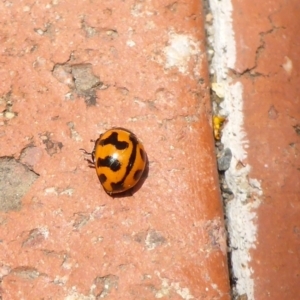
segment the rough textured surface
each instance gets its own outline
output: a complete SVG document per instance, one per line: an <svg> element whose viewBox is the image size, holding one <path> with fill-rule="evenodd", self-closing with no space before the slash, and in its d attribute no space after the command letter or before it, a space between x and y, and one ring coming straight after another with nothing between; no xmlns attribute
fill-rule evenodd
<svg viewBox="0 0 300 300"><path fill-rule="evenodd" d="M3 299L175 299L229 299L229 291L223 214L217 180L216 161L214 155L207 65L205 52L202 8L197 0L189 3L164 1L77 1L73 1L1 2L0 87L1 104L0 157L13 157L41 176L20 200L22 204L19 211L1 212L0 275L0 289ZM132 130L143 142L149 158L149 173L144 183L132 197L112 198L105 194L94 171L88 168L80 148L91 150L93 146L89 141L113 126L121 126Z"/></svg>
<svg viewBox="0 0 300 300"><path fill-rule="evenodd" d="M223 148L229 148L233 154L229 167L225 174L223 190L226 195L226 214L229 237L232 279L236 299L298 299L300 292L299 283L300 247L299 232L300 208L299 135L300 105L299 96L300 44L298 36L300 3L296 0L267 2L254 1L250 4L244 1L228 0L220 1L210 0L214 18L214 25L210 31L214 39L214 51L213 66L215 83L211 86L216 95L221 99L218 112L226 118L222 135Z"/></svg>
<svg viewBox="0 0 300 300"><path fill-rule="evenodd" d="M252 65L247 66L251 70L241 77L244 86L245 112L245 126L249 142L249 163L252 167L251 175L259 180L263 193L262 202L258 210L257 221L258 227L257 246L251 253L252 259L251 266L254 271L255 299L298 299L300 292L299 282L300 270L300 243L298 230L300 225L299 219L300 213L299 201L300 197L300 162L299 158L300 144L300 136L297 132L297 127L300 123L300 93L299 80L300 60L299 56L300 42L298 36L300 22L297 16L300 10L300 1L294 1L274 3L272 7L265 7L264 14L252 20L265 23L265 27L259 27L259 32L248 36L256 36L259 42L257 48L253 47L256 52L249 56L253 59ZM252 39L244 39L244 33L238 32L237 41L243 39L243 43L253 45ZM237 4L240 15L249 15L248 9ZM256 13L261 12L262 8L258 0ZM246 66L241 60L241 66Z"/></svg>
<svg viewBox="0 0 300 300"><path fill-rule="evenodd" d="M0 211L19 210L21 207L21 200L23 196L27 193L31 186L38 177L38 175L31 171L25 166L18 162L12 158L0 158Z"/></svg>

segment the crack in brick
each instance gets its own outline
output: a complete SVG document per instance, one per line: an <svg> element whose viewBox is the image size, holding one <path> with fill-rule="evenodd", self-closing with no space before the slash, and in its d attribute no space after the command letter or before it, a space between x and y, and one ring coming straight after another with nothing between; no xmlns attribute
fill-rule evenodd
<svg viewBox="0 0 300 300"><path fill-rule="evenodd" d="M259 77L264 77L268 78L271 74L265 74L258 72L254 71L258 66L258 61L262 53L265 49L265 45L266 45L265 41L265 37L268 35L273 34L276 30L284 28L282 27L278 27L274 26L270 16L268 18L272 26L272 28L266 31L262 32L259 33L260 39L260 44L257 48L255 54L255 59L254 66L248 68L241 72L239 72L233 69L229 69L229 76L231 76L234 78L238 78L244 76L249 76L250 78Z"/></svg>

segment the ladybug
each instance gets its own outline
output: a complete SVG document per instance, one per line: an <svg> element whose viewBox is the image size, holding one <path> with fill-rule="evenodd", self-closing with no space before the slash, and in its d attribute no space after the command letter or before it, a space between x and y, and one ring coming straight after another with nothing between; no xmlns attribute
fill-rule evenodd
<svg viewBox="0 0 300 300"><path fill-rule="evenodd" d="M87 160L91 167L95 168L98 177L105 191L110 195L122 193L134 187L139 181L145 169L147 161L146 153L142 144L133 133L126 129L119 127L115 127L101 134L95 142L95 146L91 154L82 149L85 153L91 155L91 160Z"/></svg>

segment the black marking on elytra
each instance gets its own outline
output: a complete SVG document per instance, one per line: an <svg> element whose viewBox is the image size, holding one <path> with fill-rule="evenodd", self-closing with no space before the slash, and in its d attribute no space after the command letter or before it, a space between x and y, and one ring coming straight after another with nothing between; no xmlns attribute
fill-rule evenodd
<svg viewBox="0 0 300 300"><path fill-rule="evenodd" d="M124 187L123 188L123 184L122 182L118 182L116 183L112 182L111 185L113 191L115 192L122 191Z"/></svg>
<svg viewBox="0 0 300 300"><path fill-rule="evenodd" d="M119 141L118 138L118 133L116 132L112 132L109 137L105 138L107 139L102 139L99 141L99 145L104 146L110 144L114 146L115 146L115 148L119 150L123 150L127 148L128 148L129 144L125 141Z"/></svg>
<svg viewBox="0 0 300 300"><path fill-rule="evenodd" d="M132 135L131 133L129 138L132 143L132 150L127 167L126 168L126 172L123 179L125 180L125 179L129 174L133 166L136 159L136 155L137 151L138 142L136 138L133 134Z"/></svg>
<svg viewBox="0 0 300 300"><path fill-rule="evenodd" d="M144 183L148 176L149 172L149 163L148 158L146 152L145 153L145 168L140 178L136 184L130 188L125 191L121 192L107 192L107 194L114 198L118 198L129 197L135 194L141 187Z"/></svg>
<svg viewBox="0 0 300 300"><path fill-rule="evenodd" d="M143 172L144 171L139 169L135 171L134 176L134 180L137 180L135 181L139 180Z"/></svg>
<svg viewBox="0 0 300 300"><path fill-rule="evenodd" d="M145 161L146 155L145 151L141 148L140 149L140 155L143 161Z"/></svg>
<svg viewBox="0 0 300 300"><path fill-rule="evenodd" d="M99 177L98 177L102 185L103 184L104 184L107 179L106 175L104 174L100 174Z"/></svg>
<svg viewBox="0 0 300 300"><path fill-rule="evenodd" d="M132 149L130 157L127 164L125 173L123 177L120 181L115 183L111 183L111 186L114 191L114 187L116 187L116 190L122 189L123 187L124 182L131 171L135 161L137 152L138 141L134 134L130 133L130 134L129 138L132 144Z"/></svg>
<svg viewBox="0 0 300 300"><path fill-rule="evenodd" d="M106 156L104 159L100 158L97 159L97 168L102 167L107 167L111 169L111 170L115 172L121 169L121 164L119 160L111 156Z"/></svg>

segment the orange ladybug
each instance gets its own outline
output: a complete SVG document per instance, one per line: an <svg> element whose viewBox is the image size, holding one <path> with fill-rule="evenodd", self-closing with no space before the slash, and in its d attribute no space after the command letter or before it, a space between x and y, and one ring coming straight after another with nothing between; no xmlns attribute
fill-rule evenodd
<svg viewBox="0 0 300 300"><path fill-rule="evenodd" d="M100 135L98 139L95 141L95 145L92 153L88 153L84 150L86 154L91 154L92 160L88 160L91 166L95 167L97 175L105 191L110 195L121 193L130 189L138 183L145 169L147 160L146 153L142 144L133 133L126 129L118 127L109 130Z"/></svg>

